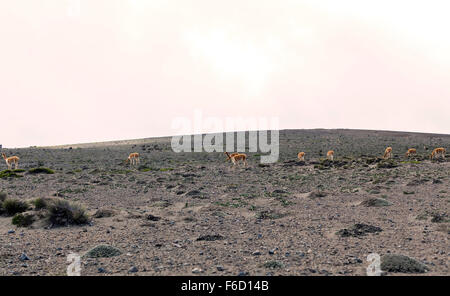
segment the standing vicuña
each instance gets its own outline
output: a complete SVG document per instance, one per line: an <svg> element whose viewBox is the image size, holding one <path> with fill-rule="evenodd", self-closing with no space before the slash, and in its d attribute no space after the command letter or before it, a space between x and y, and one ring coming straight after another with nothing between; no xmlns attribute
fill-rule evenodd
<svg viewBox="0 0 450 296"><path fill-rule="evenodd" d="M12 164L13 162L14 164L14 168L17 169L18 167L19 157L16 156L6 157L6 154L2 152L2 156L4 159L7 165L9 170L11 170Z"/></svg>
<svg viewBox="0 0 450 296"><path fill-rule="evenodd" d="M139 164L139 153L131 153L127 159L126 162L130 162L131 165L135 164Z"/></svg>
<svg viewBox="0 0 450 296"><path fill-rule="evenodd" d="M383 157L385 159L393 158L392 157L392 149L391 147L387 147L385 150Z"/></svg>
<svg viewBox="0 0 450 296"><path fill-rule="evenodd" d="M304 156L305 158L305 152L299 152L298 155L298 159L301 161L305 161Z"/></svg>
<svg viewBox="0 0 450 296"><path fill-rule="evenodd" d="M406 153L406 157L408 157L412 155L412 154L416 154L417 152L415 148L412 148L408 149Z"/></svg>
<svg viewBox="0 0 450 296"><path fill-rule="evenodd" d="M334 159L334 152L335 151L331 150L327 152L327 159L333 161Z"/></svg>
<svg viewBox="0 0 450 296"><path fill-rule="evenodd" d="M446 151L445 148L437 148L433 150L430 156L431 161L432 160L436 158L442 157L444 160L445 158Z"/></svg>
<svg viewBox="0 0 450 296"><path fill-rule="evenodd" d="M224 152L227 156L229 160L230 158L234 166L235 164L236 166L236 162L240 160L245 164L243 165L247 165L246 157L247 158L246 154L240 153L234 153L230 155L228 152Z"/></svg>

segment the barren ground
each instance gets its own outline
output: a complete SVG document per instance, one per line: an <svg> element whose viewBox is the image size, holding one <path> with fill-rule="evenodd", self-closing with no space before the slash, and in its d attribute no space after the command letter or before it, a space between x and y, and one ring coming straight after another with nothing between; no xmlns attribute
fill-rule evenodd
<svg viewBox="0 0 450 296"><path fill-rule="evenodd" d="M232 169L222 153L173 153L168 139L142 140L133 144L110 143L89 148L89 145L55 148L3 149L9 155L19 155L21 168L26 170L40 166L51 168L56 173L34 175L24 172L21 177L0 179L0 191L7 192L9 197L28 200L40 197L60 197L83 204L91 216L99 209L113 209L116 215L104 218L92 218L91 225L50 228L34 223L30 228L17 228L11 224L11 217L0 217L0 275L65 275L67 266L67 255L71 253L83 254L96 245L107 244L118 248L124 252L118 257L82 260L82 275L191 275L196 267L202 275L366 275L367 257L370 253L407 255L424 263L430 269L425 275L449 275L450 193L450 164L448 155L445 161L431 162L428 157L434 147L450 147L450 135L443 135L347 130L289 130L280 132L280 161L274 164L260 167L258 153L249 153L249 166ZM341 237L335 232L358 223L380 227L383 231L354 237ZM378 168L379 157L387 146L393 146L396 168ZM133 168L122 163L130 152L140 152L142 166ZM381 207L368 207L359 203L374 198L386 200L390 205ZM320 161L329 149L335 150L335 164L330 167ZM412 159L405 158L406 149L416 147L419 154ZM306 164L297 163L296 158L299 151L306 151ZM196 240L210 234L214 240ZM24 252L31 260L21 261L20 257ZM149 214L162 219L148 219ZM7 168L3 161L2 170Z"/></svg>

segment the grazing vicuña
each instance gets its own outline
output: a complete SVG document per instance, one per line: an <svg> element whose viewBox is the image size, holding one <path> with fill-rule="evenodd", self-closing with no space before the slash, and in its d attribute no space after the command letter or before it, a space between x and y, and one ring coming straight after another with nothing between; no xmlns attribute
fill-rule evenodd
<svg viewBox="0 0 450 296"><path fill-rule="evenodd" d="M127 159L126 162L130 162L131 165L138 164L139 164L139 153L131 153Z"/></svg>
<svg viewBox="0 0 450 296"><path fill-rule="evenodd" d="M301 161L305 161L304 156L305 156L305 152L299 152L298 155L298 159Z"/></svg>
<svg viewBox="0 0 450 296"><path fill-rule="evenodd" d="M333 161L334 157L334 152L335 151L331 150L327 152L327 159Z"/></svg>
<svg viewBox="0 0 450 296"><path fill-rule="evenodd" d="M392 158L392 149L391 147L387 147L385 150L383 157L384 159L388 159Z"/></svg>
<svg viewBox="0 0 450 296"><path fill-rule="evenodd" d="M408 157L413 154L416 154L417 152L415 148L411 148L409 149L408 149L406 153L406 157Z"/></svg>
<svg viewBox="0 0 450 296"><path fill-rule="evenodd" d="M437 148L433 150L430 156L430 160L431 158L432 160L437 158L442 157L444 160L445 158L446 151L444 147L443 149L441 146L441 148Z"/></svg>

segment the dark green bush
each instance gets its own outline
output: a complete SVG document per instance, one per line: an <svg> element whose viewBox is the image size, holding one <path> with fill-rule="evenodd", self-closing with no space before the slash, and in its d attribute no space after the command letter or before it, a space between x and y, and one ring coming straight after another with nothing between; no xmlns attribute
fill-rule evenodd
<svg viewBox="0 0 450 296"><path fill-rule="evenodd" d="M83 257L94 258L108 258L121 255L122 251L112 246L106 245L99 245L86 252L87 253L83 255Z"/></svg>
<svg viewBox="0 0 450 296"><path fill-rule="evenodd" d="M43 198L36 198L36 199L32 201L33 206L34 204L35 210L40 210L46 208L49 203L49 199Z"/></svg>
<svg viewBox="0 0 450 296"><path fill-rule="evenodd" d="M21 170L5 170L0 172L0 178L4 179L9 178L19 178L24 176L17 174L23 171Z"/></svg>
<svg viewBox="0 0 450 296"><path fill-rule="evenodd" d="M81 205L61 199L56 199L47 205L47 214L46 218L49 223L55 226L80 225L87 224L89 221L88 214L87 216L85 209Z"/></svg>
<svg viewBox="0 0 450 296"><path fill-rule="evenodd" d="M16 199L7 199L2 203L2 207L7 216L11 216L15 215L15 214L24 212L28 210L29 206L26 202Z"/></svg>
<svg viewBox="0 0 450 296"><path fill-rule="evenodd" d="M33 168L28 171L28 173L33 174L54 174L54 171L48 168L43 167L39 167L37 168Z"/></svg>
<svg viewBox="0 0 450 296"><path fill-rule="evenodd" d="M12 224L17 226L20 227L27 227L31 225L34 221L34 216L30 214L25 214L17 213L12 219Z"/></svg>

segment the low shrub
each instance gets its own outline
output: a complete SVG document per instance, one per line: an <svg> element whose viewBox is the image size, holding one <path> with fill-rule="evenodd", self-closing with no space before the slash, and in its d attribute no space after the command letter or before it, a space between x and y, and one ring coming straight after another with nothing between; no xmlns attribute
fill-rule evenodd
<svg viewBox="0 0 450 296"><path fill-rule="evenodd" d="M55 199L50 203L46 206L47 210L46 218L48 223L55 226L80 225L86 224L89 222L89 218L85 210L81 205L61 199Z"/></svg>
<svg viewBox="0 0 450 296"><path fill-rule="evenodd" d="M19 178L24 176L17 174L19 173L23 171L24 170L5 170L0 172L0 178L4 179L9 178Z"/></svg>
<svg viewBox="0 0 450 296"><path fill-rule="evenodd" d="M2 203L7 197L7 193L5 192L0 192L0 203Z"/></svg>
<svg viewBox="0 0 450 296"><path fill-rule="evenodd" d="M33 174L54 174L54 171L48 168L43 167L39 167L37 168L33 168L28 171L28 173Z"/></svg>
<svg viewBox="0 0 450 296"><path fill-rule="evenodd" d="M20 227L27 227L31 225L34 221L34 216L31 214L25 214L17 213L12 219L12 224L17 226Z"/></svg>
<svg viewBox="0 0 450 296"><path fill-rule="evenodd" d="M50 201L49 199L43 198L36 198L36 199L32 201L33 206L34 204L35 210L40 210L46 208Z"/></svg>
<svg viewBox="0 0 450 296"><path fill-rule="evenodd" d="M2 206L3 209L6 215L11 216L16 215L14 214L21 213L27 211L29 207L28 203L25 202L17 199L7 199L3 201Z"/></svg>
<svg viewBox="0 0 450 296"><path fill-rule="evenodd" d="M98 245L86 252L83 256L83 257L94 258L108 258L118 256L122 254L122 251L112 246L106 245Z"/></svg>

